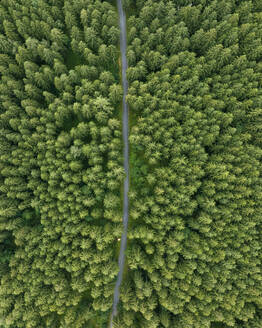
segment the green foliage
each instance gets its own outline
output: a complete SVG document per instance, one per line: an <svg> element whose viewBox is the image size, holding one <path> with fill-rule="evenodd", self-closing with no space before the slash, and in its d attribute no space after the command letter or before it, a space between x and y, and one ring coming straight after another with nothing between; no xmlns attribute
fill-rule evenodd
<svg viewBox="0 0 262 328"><path fill-rule="evenodd" d="M131 175L129 241L127 253L128 271L128 288L124 287L121 293L121 310L118 320L121 327L255 327L262 324L261 311L262 294L260 273L261 263L261 211L262 200L261 185L261 100L261 10L254 1L136 1L136 10L128 19L128 70L129 90L127 98L132 116L130 138L130 159Z"/></svg>
<svg viewBox="0 0 262 328"><path fill-rule="evenodd" d="M75 66L84 64L84 60L78 55L71 50L69 50L66 57L66 65L68 69L73 69Z"/></svg>
<svg viewBox="0 0 262 328"><path fill-rule="evenodd" d="M261 114L262 58L261 34L262 28L261 1L213 0L143 0L133 1L125 0L124 5L128 14L128 47L127 51L129 91L127 97L131 113L130 128L130 216L125 274L120 296L119 315L115 320L115 327L156 328L161 327L194 328L258 328L262 327L261 248L261 226L262 192L261 170L262 146ZM0 292L0 324L6 328L106 327L110 316L115 282L118 270L117 255L122 228L121 189L123 179L121 124L118 111L123 98L119 70L119 34L117 13L114 1L32 0L1 0L0 5Z"/></svg>
<svg viewBox="0 0 262 328"><path fill-rule="evenodd" d="M109 2L97 1L15 1L3 0L0 5L0 196L0 317L5 328L44 327L87 327L90 323L95 327L105 327L111 310L114 283L118 268L115 256L116 240L121 235L120 190L124 176L122 165L121 142L121 125L114 109L120 104L122 91L119 81L118 62L118 23L116 9Z"/></svg>
<svg viewBox="0 0 262 328"><path fill-rule="evenodd" d="M135 186L136 186L137 189L141 189L139 188L143 187L144 182L144 178L147 174L148 168L145 162L144 161L142 156L137 153L133 150L131 150L130 159L130 176L131 184Z"/></svg>

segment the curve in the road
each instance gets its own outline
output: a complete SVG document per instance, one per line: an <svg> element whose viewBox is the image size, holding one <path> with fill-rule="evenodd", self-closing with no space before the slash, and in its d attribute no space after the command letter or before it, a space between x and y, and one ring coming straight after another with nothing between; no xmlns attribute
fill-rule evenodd
<svg viewBox="0 0 262 328"><path fill-rule="evenodd" d="M122 125L124 148L124 167L126 175L124 182L123 212L123 230L121 240L120 250L118 262L119 266L119 270L115 287L114 291L114 295L112 312L110 322L110 328L114 327L113 326L113 320L117 313L117 307L119 300L119 289L122 281L125 258L125 251L127 242L127 238L128 212L129 211L128 206L129 174L129 156L128 133L128 106L125 99L127 94L128 87L128 83L126 77L127 64L126 51L127 46L126 29L126 17L123 8L121 0L117 0L117 4L119 17L120 33L120 45L122 68L122 75L123 97L123 110Z"/></svg>

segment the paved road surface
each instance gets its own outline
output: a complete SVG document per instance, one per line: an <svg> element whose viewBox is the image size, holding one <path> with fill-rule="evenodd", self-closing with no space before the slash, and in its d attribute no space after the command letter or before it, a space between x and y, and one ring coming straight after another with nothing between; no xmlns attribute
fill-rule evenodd
<svg viewBox="0 0 262 328"><path fill-rule="evenodd" d="M127 240L128 211L128 201L129 179L129 157L128 134L128 106L125 100L125 97L127 93L128 87L126 76L127 63L126 52L127 43L126 40L126 19L121 0L117 0L117 4L119 17L120 29L120 46L122 66L122 75L123 97L123 114L122 125L124 148L124 167L126 174L124 185L124 191L123 214L123 230L121 240L120 250L118 262L119 266L119 271L115 287L113 305L110 323L110 328L114 327L113 326L113 318L117 313L117 307L119 299L119 288L121 284L122 280L124 266L125 256L125 252Z"/></svg>

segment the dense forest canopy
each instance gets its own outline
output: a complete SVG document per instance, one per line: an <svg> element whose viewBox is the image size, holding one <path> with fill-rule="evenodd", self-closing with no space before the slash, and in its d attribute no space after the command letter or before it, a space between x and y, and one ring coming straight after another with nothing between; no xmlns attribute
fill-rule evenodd
<svg viewBox="0 0 262 328"><path fill-rule="evenodd" d="M129 81L128 100L133 123L130 137L133 174L131 178L132 189L131 200L128 258L129 271L122 287L122 314L118 321L119 327L175 327L179 328L200 327L226 327L257 328L262 326L261 249L261 184L262 72L262 11L261 1L155 1L133 1L127 1L129 46L127 52L129 67L127 74Z"/></svg>
<svg viewBox="0 0 262 328"><path fill-rule="evenodd" d="M130 212L126 266L115 327L154 328L262 328L262 240L261 236L262 198L261 162L262 152L262 1L241 0L124 0L127 22L128 48L127 52L129 89L127 99L130 110ZM107 327L113 298L114 286L118 270L118 250L122 227L122 186L124 177L122 147L121 112L122 89L121 84L118 16L115 1L89 0L1 0L0 5L0 322L4 328L66 328Z"/></svg>
<svg viewBox="0 0 262 328"><path fill-rule="evenodd" d="M95 1L15 1L3 0L0 5L0 75L0 109L1 113L0 142L1 194L0 198L1 262L0 313L5 319L5 327L82 327L96 322L100 327L107 322L111 307L114 282L118 270L116 242L121 233L120 187L124 176L122 165L121 125L117 108L122 92L118 70L118 19L116 10L109 2Z"/></svg>

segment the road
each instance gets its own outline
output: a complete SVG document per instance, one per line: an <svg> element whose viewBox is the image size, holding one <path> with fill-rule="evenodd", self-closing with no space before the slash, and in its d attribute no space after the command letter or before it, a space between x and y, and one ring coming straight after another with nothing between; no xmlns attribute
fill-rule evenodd
<svg viewBox="0 0 262 328"><path fill-rule="evenodd" d="M123 98L123 105L122 128L124 148L124 167L126 175L124 182L123 209L123 230L121 238L121 242L119 256L118 260L119 270L115 287L112 312L110 322L110 328L114 327L113 326L113 319L117 314L117 307L119 300L119 289L122 281L125 258L125 252L127 241L127 231L129 211L129 202L128 198L129 182L129 156L128 133L128 106L125 100L127 94L128 88L128 83L126 77L127 64L126 51L127 46L126 35L126 18L124 10L123 12L122 0L117 0L117 4L119 17L120 33L120 45L122 68L122 76Z"/></svg>

